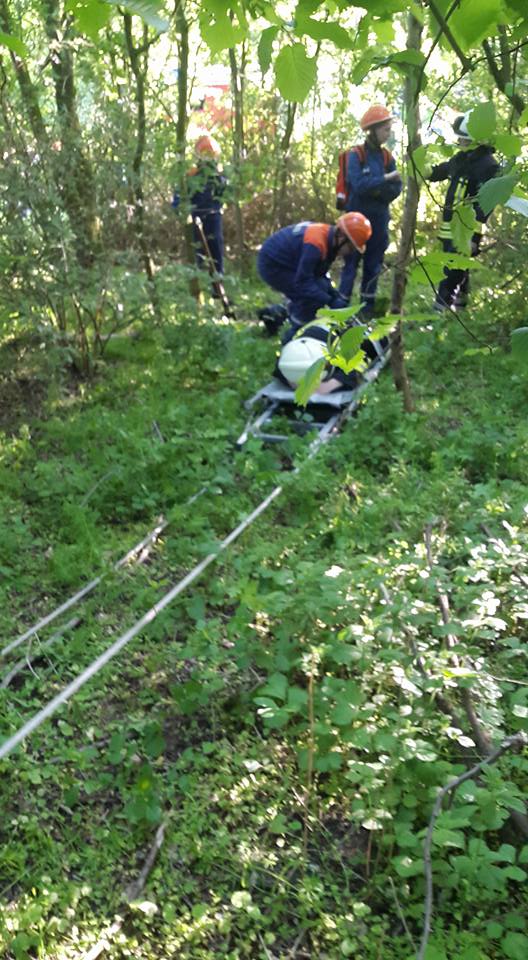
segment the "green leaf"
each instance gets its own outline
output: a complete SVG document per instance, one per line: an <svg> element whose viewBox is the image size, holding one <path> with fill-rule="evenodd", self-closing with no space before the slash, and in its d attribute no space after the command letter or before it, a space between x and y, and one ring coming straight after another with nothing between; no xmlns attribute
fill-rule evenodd
<svg viewBox="0 0 528 960"><path fill-rule="evenodd" d="M355 85L361 84L375 63L378 59L374 53L371 51L364 54L355 65L352 72L352 79Z"/></svg>
<svg viewBox="0 0 528 960"><path fill-rule="evenodd" d="M295 392L295 399L296 403L302 406L306 406L310 398L320 384L326 361L324 357L314 362L302 379Z"/></svg>
<svg viewBox="0 0 528 960"><path fill-rule="evenodd" d="M246 33L246 29L234 23L225 12L217 12L215 21L211 21L210 17L202 17L200 24L200 29L201 35L213 56L224 50L236 46L244 37Z"/></svg>
<svg viewBox="0 0 528 960"><path fill-rule="evenodd" d="M505 956L511 960L525 960L528 953L528 937L521 933L513 932L508 932L501 944L502 950Z"/></svg>
<svg viewBox="0 0 528 960"><path fill-rule="evenodd" d="M494 178L481 185L478 194L478 201L484 213L488 215L497 204L504 204L511 196L517 182L516 176L510 174L505 176Z"/></svg>
<svg viewBox="0 0 528 960"><path fill-rule="evenodd" d="M358 325L348 329L340 338L337 349L339 356L343 357L346 362L355 357L365 337L366 329L365 325Z"/></svg>
<svg viewBox="0 0 528 960"><path fill-rule="evenodd" d="M444 267L451 269L467 269L472 268L476 265L473 259L462 254L448 253L439 250L435 250L421 258L420 261L413 266L410 272L410 279L416 283L431 283L436 284L441 280L444 275Z"/></svg>
<svg viewBox="0 0 528 960"><path fill-rule="evenodd" d="M425 61L425 56L423 52L412 49L401 51L394 54L387 58L387 63L406 64L421 67Z"/></svg>
<svg viewBox="0 0 528 960"><path fill-rule="evenodd" d="M69 0L65 5L65 11L73 13L78 31L93 40L97 40L99 32L108 22L112 14L111 5L103 0Z"/></svg>
<svg viewBox="0 0 528 960"><path fill-rule="evenodd" d="M263 77L266 74L271 62L273 43L277 35L279 27L275 26L270 26L263 31L260 38L258 46L258 56L260 69Z"/></svg>
<svg viewBox="0 0 528 960"><path fill-rule="evenodd" d="M507 862L512 864L515 863L516 853L515 847L510 844L502 844L496 854L496 861L502 861Z"/></svg>
<svg viewBox="0 0 528 960"><path fill-rule="evenodd" d="M470 113L467 124L468 130L473 139L483 142L487 142L492 138L496 128L496 115L494 103L490 101L479 104L473 108Z"/></svg>
<svg viewBox="0 0 528 960"><path fill-rule="evenodd" d="M104 0L109 4L126 10L132 14L136 14L142 18L144 22L155 29L159 33L167 31L169 27L169 21L159 16L158 11L163 5L159 0Z"/></svg>
<svg viewBox="0 0 528 960"><path fill-rule="evenodd" d="M260 695L274 698L283 701L286 699L288 684L288 679L284 674L276 673L270 676L265 686L258 691Z"/></svg>
<svg viewBox="0 0 528 960"><path fill-rule="evenodd" d="M524 882L527 876L526 872L519 867L513 865L506 867L503 871L503 875L508 878L520 882Z"/></svg>
<svg viewBox="0 0 528 960"><path fill-rule="evenodd" d="M409 167L409 171L414 178L416 179L417 174L425 178L426 172L426 165L427 145L422 144L412 152L412 162Z"/></svg>
<svg viewBox="0 0 528 960"><path fill-rule="evenodd" d="M524 719L528 718L528 707L520 704L513 704L512 711L513 715ZM527 329L528 333L528 328L524 328Z"/></svg>
<svg viewBox="0 0 528 960"><path fill-rule="evenodd" d="M295 34L299 36L307 35L316 40L329 40L337 47L343 49L354 49L355 44L353 39L348 31L336 23L319 21L309 17L300 17L296 19Z"/></svg>
<svg viewBox="0 0 528 960"><path fill-rule="evenodd" d="M390 20L383 19L381 20L371 20L370 25L371 28L376 35L377 39L382 43L387 44L391 43L395 38L395 30L393 22Z"/></svg>
<svg viewBox="0 0 528 960"><path fill-rule="evenodd" d="M516 358L515 359L523 364L528 364L528 327L521 327L512 331L511 338L512 355Z"/></svg>
<svg viewBox="0 0 528 960"><path fill-rule="evenodd" d="M369 334L369 339L373 341L377 341L389 335L396 325L396 322L393 317L388 317L380 319Z"/></svg>
<svg viewBox="0 0 528 960"><path fill-rule="evenodd" d="M452 238L454 245L458 252L469 254L471 247L471 239L477 228L477 221L475 212L472 205L468 203L464 203L455 208L453 212L453 217L451 225L452 231Z"/></svg>
<svg viewBox="0 0 528 960"><path fill-rule="evenodd" d="M484 38L494 35L497 31L497 24L504 19L502 0L464 0L450 18L449 25L456 39L464 51L479 45ZM443 0L438 5L444 15L451 6L450 0Z"/></svg>
<svg viewBox="0 0 528 960"><path fill-rule="evenodd" d="M0 32L0 45L6 47L16 53L19 57L24 58L29 57L29 52L24 42L18 38L8 34Z"/></svg>
<svg viewBox="0 0 528 960"><path fill-rule="evenodd" d="M337 703L335 707L330 714L330 721L339 726L346 726L357 716L357 710L344 700Z"/></svg>
<svg viewBox="0 0 528 960"><path fill-rule="evenodd" d="M423 859L414 860L408 856L402 856L394 859L393 861L396 871L399 876L406 878L423 874L424 868L424 863Z"/></svg>
<svg viewBox="0 0 528 960"><path fill-rule="evenodd" d="M523 127L528 125L528 105L522 112L517 122L519 127Z"/></svg>
<svg viewBox="0 0 528 960"><path fill-rule="evenodd" d="M515 157L519 156L522 150L523 143L522 139L518 135L510 134L497 134L494 139L494 144L498 151L507 157Z"/></svg>
<svg viewBox="0 0 528 960"><path fill-rule="evenodd" d="M275 73L277 85L283 98L289 101L300 102L304 101L315 83L317 69L316 58L309 58L302 42L283 47L275 61Z"/></svg>

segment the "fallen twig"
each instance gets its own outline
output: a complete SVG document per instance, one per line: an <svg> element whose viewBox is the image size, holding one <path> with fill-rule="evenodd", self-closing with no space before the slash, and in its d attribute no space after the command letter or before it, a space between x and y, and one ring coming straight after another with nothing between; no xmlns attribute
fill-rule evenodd
<svg viewBox="0 0 528 960"><path fill-rule="evenodd" d="M522 731L507 738L485 758L458 777L452 780L439 791L433 809L424 843L424 869L426 881L426 891L424 905L424 920L422 937L416 960L424 960L426 950L431 930L431 925L433 901L433 881L431 859L431 849L435 823L440 813L444 797L463 783L477 774L485 767L495 763L507 750L520 748L528 744L528 737Z"/></svg>
<svg viewBox="0 0 528 960"><path fill-rule="evenodd" d="M123 891L123 897L127 907L136 900L143 890L164 840L166 825L166 821L163 821L158 828L138 878ZM82 960L96 960L108 948L113 937L121 930L125 918L120 915L116 915L113 922L104 932L97 942L82 956Z"/></svg>

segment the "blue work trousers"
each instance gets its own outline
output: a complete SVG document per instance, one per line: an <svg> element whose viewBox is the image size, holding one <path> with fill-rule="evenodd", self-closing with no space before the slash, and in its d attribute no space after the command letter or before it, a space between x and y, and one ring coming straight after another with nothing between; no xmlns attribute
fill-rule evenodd
<svg viewBox="0 0 528 960"><path fill-rule="evenodd" d="M297 264L290 268L279 265L273 258L268 256L261 250L258 255L257 262L257 267L260 277L271 287L285 296L289 301L289 313L293 326L300 326L314 319L318 309L327 303L329 293L333 291L330 279L325 275L317 279L317 285L321 290L322 295L320 301L314 302L312 297L303 296L295 282Z"/></svg>
<svg viewBox="0 0 528 960"><path fill-rule="evenodd" d="M217 274L223 275L223 266L224 248L222 215L221 211L201 212L197 211L193 216L193 234L196 253L196 262L199 267L211 268L211 263L203 244L200 232L194 220L195 215L200 217L209 249Z"/></svg>
<svg viewBox="0 0 528 960"><path fill-rule="evenodd" d="M345 258L340 280L339 291L345 298L350 299L360 261L363 261L361 285L361 301L366 311L372 315L379 275L383 264L384 254L389 242L388 232L386 224L377 225L373 223L373 234L367 243L365 252L362 256L357 250L349 257Z"/></svg>

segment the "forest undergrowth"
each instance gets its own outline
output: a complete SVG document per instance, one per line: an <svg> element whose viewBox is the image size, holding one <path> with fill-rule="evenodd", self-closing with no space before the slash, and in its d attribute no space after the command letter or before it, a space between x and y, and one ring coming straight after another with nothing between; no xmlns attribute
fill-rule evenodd
<svg viewBox="0 0 528 960"><path fill-rule="evenodd" d="M355 420L296 474L291 468L305 459L307 440L296 438L287 449L264 449L254 440L239 454L233 444L245 421L242 403L265 380L277 346L254 325L219 321L211 304L198 317L174 313L159 327L112 340L92 382L39 376L38 349L23 350L20 378L35 385L29 414L21 391L14 421L0 438L0 555L3 639L6 644L98 574L103 580L83 604L2 660L2 679L19 657L32 661L0 689L1 733L9 735L62 688L223 538L279 481L283 495L200 580L169 607L105 669L0 765L2 804L0 864L1 957L79 960L106 938L98 957L207 960L215 958L405 960L417 956L424 927L424 844L438 790L462 775L507 737L528 730L526 651L528 561L526 378L497 337L492 305L479 298L465 319L479 343L451 316L406 329L409 369L418 412L404 415L388 371L379 379ZM528 946L527 899L526 752L510 750L450 791L432 833L431 866L433 915L426 960L525 960ZM164 515L169 522L156 541L119 571L111 566ZM63 621L76 614L80 621L44 647Z"/></svg>

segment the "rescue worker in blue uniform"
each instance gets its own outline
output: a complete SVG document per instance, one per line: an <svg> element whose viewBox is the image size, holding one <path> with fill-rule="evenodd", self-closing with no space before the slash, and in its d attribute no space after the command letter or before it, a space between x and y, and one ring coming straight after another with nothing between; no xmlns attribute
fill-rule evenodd
<svg viewBox="0 0 528 960"><path fill-rule="evenodd" d="M188 194L191 205L191 214L193 221L193 235L196 252L196 262L199 267L209 267L210 259L195 219L200 219L217 275L222 276L224 271L224 247L222 213L222 197L226 184L226 179L219 171L217 161L220 153L218 145L212 137L203 134L195 143L196 164L187 172L188 184ZM180 196L176 191L171 205L177 210L180 204Z"/></svg>
<svg viewBox="0 0 528 960"><path fill-rule="evenodd" d="M344 257L349 256L355 251L362 252L373 231L368 219L360 213L348 212L339 218L335 226L323 223L303 222L280 229L264 242L258 254L257 267L260 276L270 286L288 298L291 324L291 335L301 326L314 319L318 309L324 306L335 308L347 306L347 301L332 284L327 274L331 265L338 256Z"/></svg>
<svg viewBox="0 0 528 960"><path fill-rule="evenodd" d="M361 286L361 314L365 320L373 316L376 291L385 253L389 242L388 226L390 217L389 204L398 197L402 189L402 182L393 157L382 145L390 136L393 117L384 105L372 105L360 119L360 127L366 134L365 143L349 151L346 178L346 193L345 209L362 212L372 224L372 235L363 254L355 250L345 261L338 291L349 301L360 262L363 258Z"/></svg>
<svg viewBox="0 0 528 960"><path fill-rule="evenodd" d="M456 207L471 199L477 222L477 228L471 238L471 256L476 257L480 251L483 227L491 213L485 214L476 199L480 186L498 174L499 166L493 155L495 149L489 145L481 144L471 150L472 140L467 125L471 110L468 113L457 117L453 124L453 129L457 136L459 145L463 148L448 160L433 167L428 177L430 181L450 180L443 207L440 237L444 252L451 253L464 251L457 251L452 238L452 222L456 212ZM448 309L453 310L466 306L469 292L469 270L453 269L444 268L444 279L440 282L433 308L437 311Z"/></svg>

